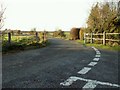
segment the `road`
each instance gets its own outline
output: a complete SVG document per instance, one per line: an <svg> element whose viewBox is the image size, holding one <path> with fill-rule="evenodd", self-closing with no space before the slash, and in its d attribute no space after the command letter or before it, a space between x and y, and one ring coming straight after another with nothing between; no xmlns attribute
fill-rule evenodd
<svg viewBox="0 0 120 90"><path fill-rule="evenodd" d="M9 54L3 55L2 60L2 71L3 69L2 78L2 83L3 88L84 88L91 88L95 90L99 88L118 88L120 84L119 82L118 84L118 52L116 51L100 50L93 47L87 47L83 45L78 44L77 42L64 40L58 39L48 39L51 43L51 45L47 47L33 50L24 51L12 54Z"/></svg>

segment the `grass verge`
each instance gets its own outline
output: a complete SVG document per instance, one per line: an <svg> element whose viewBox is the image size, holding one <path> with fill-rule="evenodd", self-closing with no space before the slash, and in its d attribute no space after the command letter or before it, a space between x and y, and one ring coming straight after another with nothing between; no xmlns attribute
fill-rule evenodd
<svg viewBox="0 0 120 90"><path fill-rule="evenodd" d="M84 44L84 41L78 40L75 41L79 43L80 43L86 46L93 46L99 49L110 50L120 51L120 46L111 46L99 44L89 44L91 43Z"/></svg>
<svg viewBox="0 0 120 90"><path fill-rule="evenodd" d="M49 44L50 46L50 41L49 43L47 39L46 41L39 43L23 44L25 43L21 44L22 43L12 43L9 45L10 44L6 45L8 44L2 46L2 53L4 54L9 53L13 53L26 50L36 49L48 46Z"/></svg>

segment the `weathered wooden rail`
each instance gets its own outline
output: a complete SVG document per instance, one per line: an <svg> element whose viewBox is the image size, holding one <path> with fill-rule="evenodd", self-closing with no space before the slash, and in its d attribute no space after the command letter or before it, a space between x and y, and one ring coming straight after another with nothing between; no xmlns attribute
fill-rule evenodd
<svg viewBox="0 0 120 90"><path fill-rule="evenodd" d="M8 40L7 40L9 45L10 43L11 45L12 40L12 36L27 36L25 37L29 36L35 36L35 37L38 43L39 39L38 33L40 32L36 32L34 33L36 34L32 35L29 33L28 35L28 32L26 32L23 34L16 35L12 35L12 33L9 32L4 34L7 34ZM47 40L47 36L45 32L43 34L42 41L43 41ZM27 35L23 35L26 34L27 33Z"/></svg>
<svg viewBox="0 0 120 90"><path fill-rule="evenodd" d="M109 41L120 42L120 33L108 33L105 32L101 33L84 33L84 42L85 44L87 40L90 40L90 43L93 43L94 40L102 40L102 44L105 45L106 45L106 41ZM107 35L118 35L118 39L111 39L107 38ZM96 38L93 36L102 36L102 38Z"/></svg>

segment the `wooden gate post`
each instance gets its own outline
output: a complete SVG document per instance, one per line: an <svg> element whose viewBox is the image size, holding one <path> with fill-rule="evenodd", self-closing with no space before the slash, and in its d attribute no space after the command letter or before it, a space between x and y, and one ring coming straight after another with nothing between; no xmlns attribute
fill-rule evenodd
<svg viewBox="0 0 120 90"><path fill-rule="evenodd" d="M93 43L93 33L91 31L91 43Z"/></svg>
<svg viewBox="0 0 120 90"><path fill-rule="evenodd" d="M11 44L11 33L9 31L8 36L8 43Z"/></svg>
<svg viewBox="0 0 120 90"><path fill-rule="evenodd" d="M103 35L103 45L106 45L106 32L104 30Z"/></svg>
<svg viewBox="0 0 120 90"><path fill-rule="evenodd" d="M44 31L42 35L43 43L44 41Z"/></svg>
<svg viewBox="0 0 120 90"><path fill-rule="evenodd" d="M44 30L44 41L46 41L46 32Z"/></svg>
<svg viewBox="0 0 120 90"><path fill-rule="evenodd" d="M38 44L39 41L38 32L36 32L36 40Z"/></svg>
<svg viewBox="0 0 120 90"><path fill-rule="evenodd" d="M36 31L36 36L37 38L38 34Z"/></svg>

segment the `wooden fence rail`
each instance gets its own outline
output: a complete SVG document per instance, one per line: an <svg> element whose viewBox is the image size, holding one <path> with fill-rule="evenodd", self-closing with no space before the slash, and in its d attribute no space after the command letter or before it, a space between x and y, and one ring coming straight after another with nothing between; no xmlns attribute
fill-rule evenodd
<svg viewBox="0 0 120 90"><path fill-rule="evenodd" d="M102 44L105 45L106 45L106 41L115 41L120 42L120 37L119 38L120 34L120 33L108 33L104 32L102 33L84 33L84 42L85 44L87 40L91 40L90 41L92 44L94 40L102 40ZM108 40L107 35L118 35L118 37L119 39L109 39ZM96 38L93 36L99 36L98 35L103 37L101 38Z"/></svg>
<svg viewBox="0 0 120 90"><path fill-rule="evenodd" d="M13 33L8 32L7 34L8 40L7 40L9 45L10 43L11 45L12 37L13 36L15 36L11 34ZM40 39L39 35L38 37L38 32L34 32L36 33L34 35L28 34L24 36L31 36L29 35L34 36L35 36L35 37L38 43ZM43 41L47 40L47 36L45 32L43 32L43 34L42 41ZM16 35L19 36L23 36L21 35Z"/></svg>

